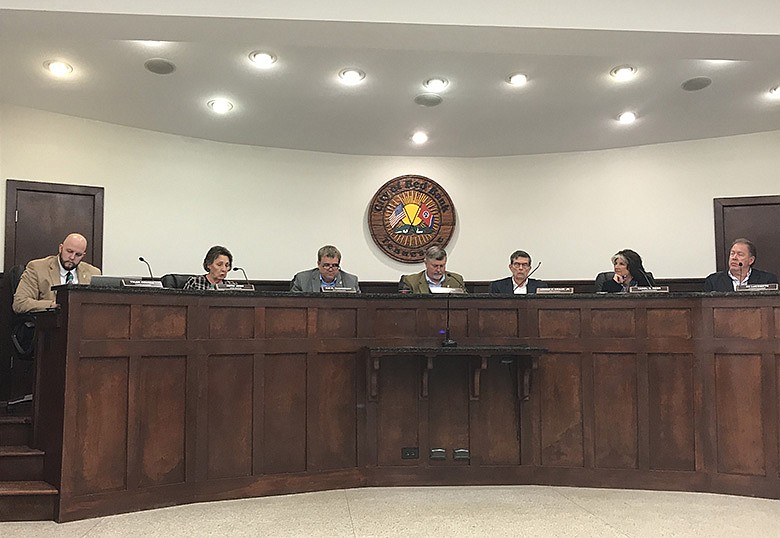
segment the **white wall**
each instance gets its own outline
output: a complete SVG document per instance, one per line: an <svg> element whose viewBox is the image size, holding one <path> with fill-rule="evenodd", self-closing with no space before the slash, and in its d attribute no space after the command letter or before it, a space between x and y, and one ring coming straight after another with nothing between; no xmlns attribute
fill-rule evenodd
<svg viewBox="0 0 780 538"><path fill-rule="evenodd" d="M537 276L549 279L589 278L610 267L609 258L619 248L633 248L642 254L646 267L659 277L701 277L714 270L713 197L780 194L780 131L716 139L594 152L477 159L374 157L340 155L231 145L140 130L0 104L0 178L100 186L105 187L104 273L119 275L142 275L146 269L137 259L140 254L152 262L155 272L198 272L203 254L213 243L225 244L254 279L288 279L296 271L314 266L318 246L332 242L342 250L344 268L365 280L395 280L402 273L420 269L390 260L375 247L366 227L367 205L378 188L394 176L413 173L430 177L448 190L457 210L457 231L449 247L449 269L461 272L468 280L488 280L507 275L508 253L522 247L544 263Z"/></svg>

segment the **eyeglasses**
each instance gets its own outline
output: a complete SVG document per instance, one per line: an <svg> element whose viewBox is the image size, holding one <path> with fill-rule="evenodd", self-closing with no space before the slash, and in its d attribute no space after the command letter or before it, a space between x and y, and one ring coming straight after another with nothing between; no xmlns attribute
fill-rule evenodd
<svg viewBox="0 0 780 538"><path fill-rule="evenodd" d="M340 265L336 263L321 263L320 266L321 267L325 269L337 269L341 266Z"/></svg>
<svg viewBox="0 0 780 538"><path fill-rule="evenodd" d="M531 264L530 263L520 262L512 262L512 266L519 269L526 268L530 268Z"/></svg>

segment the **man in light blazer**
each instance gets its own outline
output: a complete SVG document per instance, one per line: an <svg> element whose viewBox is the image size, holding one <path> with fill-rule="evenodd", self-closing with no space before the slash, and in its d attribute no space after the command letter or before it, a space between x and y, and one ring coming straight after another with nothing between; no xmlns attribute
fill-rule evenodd
<svg viewBox="0 0 780 538"><path fill-rule="evenodd" d="M453 272L446 271L447 252L439 246L433 246L426 249L424 257L425 269L419 273L402 276L399 282L399 292L406 293L426 294L431 293L431 287L436 287L458 289L466 291L464 280L461 275Z"/></svg>
<svg viewBox="0 0 780 538"><path fill-rule="evenodd" d="M299 272L294 277L291 283L290 292L299 292L316 293L328 288L347 288L360 294L358 277L340 270L341 253L335 246L327 245L318 249L317 267L313 269Z"/></svg>
<svg viewBox="0 0 780 538"><path fill-rule="evenodd" d="M530 254L522 250L517 250L511 254L509 268L513 276L491 282L489 293L494 294L535 294L537 289L543 287L548 287L545 282L535 279L528 278L531 271L532 260Z"/></svg>
<svg viewBox="0 0 780 538"><path fill-rule="evenodd" d="M77 233L72 233L59 245L58 254L30 261L23 272L18 285L14 294L13 309L18 314L37 311L42 311L57 306L55 293L50 287L65 284L89 284L92 276L102 274L99 269L87 263L82 261L86 253L87 241L85 237Z"/></svg>

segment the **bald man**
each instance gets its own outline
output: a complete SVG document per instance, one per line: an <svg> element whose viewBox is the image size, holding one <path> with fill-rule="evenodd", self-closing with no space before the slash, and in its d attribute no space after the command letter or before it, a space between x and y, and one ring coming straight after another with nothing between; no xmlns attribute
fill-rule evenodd
<svg viewBox="0 0 780 538"><path fill-rule="evenodd" d="M58 254L44 258L30 261L27 265L14 294L13 309L17 314L44 310L57 306L55 292L51 290L52 286L70 283L75 284L89 284L92 276L102 274L99 269L87 263L82 261L86 253L87 241L85 237L77 233L72 233L59 245Z"/></svg>

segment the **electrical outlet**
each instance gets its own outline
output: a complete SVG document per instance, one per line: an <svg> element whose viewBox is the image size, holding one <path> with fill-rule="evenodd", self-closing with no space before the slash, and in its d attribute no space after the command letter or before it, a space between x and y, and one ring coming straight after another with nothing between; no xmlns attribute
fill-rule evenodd
<svg viewBox="0 0 780 538"><path fill-rule="evenodd" d="M403 447L401 450L401 459L419 459L419 447Z"/></svg>

